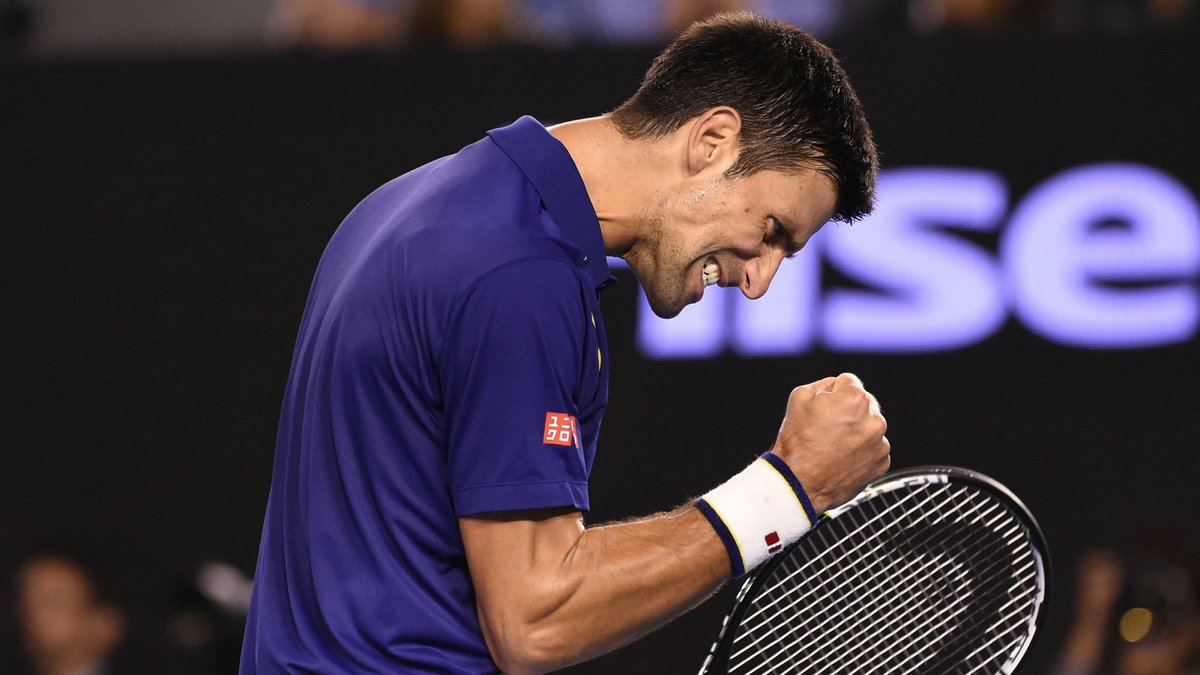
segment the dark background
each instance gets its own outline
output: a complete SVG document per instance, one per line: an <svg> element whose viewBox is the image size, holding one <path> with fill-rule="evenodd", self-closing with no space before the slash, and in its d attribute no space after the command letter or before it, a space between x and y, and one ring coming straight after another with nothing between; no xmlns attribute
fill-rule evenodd
<svg viewBox="0 0 1200 675"><path fill-rule="evenodd" d="M618 104L635 88L652 52L509 50L484 53L414 52L372 57L48 61L0 67L0 454L0 570L7 581L20 555L38 543L67 541L91 549L109 566L132 619L123 661L130 672L171 672L163 625L172 583L202 560L225 560L251 572L269 485L274 433L293 342L309 282L324 244L344 214L376 185L527 113L547 123L600 113ZM816 352L793 358L648 361L633 346L636 282L622 271L622 282L603 297L613 361L612 394L592 482L593 523L672 507L718 483L771 444L790 388L846 369L858 373L885 404L896 467L938 462L970 467L999 479L1024 498L1044 526L1060 574L1046 629L1029 657L1033 673L1047 665L1070 617L1070 569L1084 548L1120 541L1150 523L1173 522L1200 532L1197 390L1193 380L1200 358L1196 341L1153 349L1100 351L1058 347L1011 320L997 335L969 349L921 355ZM877 39L836 45L866 106L888 167L937 165L984 168L1004 175L1014 203L1035 184L1064 169L1091 162L1128 161L1153 165L1200 192L1196 42L1170 37L1065 39L1016 35L990 40ZM730 586L713 601L642 642L572 671L579 673L688 673L697 670L732 598Z"/></svg>

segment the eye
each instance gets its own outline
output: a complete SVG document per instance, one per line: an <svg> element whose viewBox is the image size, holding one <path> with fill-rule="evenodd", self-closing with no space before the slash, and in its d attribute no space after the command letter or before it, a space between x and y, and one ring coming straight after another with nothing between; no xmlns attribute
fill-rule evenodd
<svg viewBox="0 0 1200 675"><path fill-rule="evenodd" d="M783 244L786 248L791 249L792 245L790 241L790 236L778 218L772 217L770 219L773 224L772 237ZM791 259L798 253L800 249L796 249L789 252L784 259Z"/></svg>
<svg viewBox="0 0 1200 675"><path fill-rule="evenodd" d="M785 240L788 238L788 234L778 219L774 217L770 218L774 224L773 234L777 239Z"/></svg>

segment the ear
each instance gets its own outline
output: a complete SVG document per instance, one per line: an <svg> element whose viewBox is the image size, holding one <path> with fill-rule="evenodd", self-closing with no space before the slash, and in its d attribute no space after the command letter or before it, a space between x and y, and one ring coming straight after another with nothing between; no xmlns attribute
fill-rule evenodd
<svg viewBox="0 0 1200 675"><path fill-rule="evenodd" d="M739 113L733 108L726 106L717 106L706 111L692 121L687 138L687 163L689 176L707 172L715 174L723 173L733 165L737 158L739 148L741 121Z"/></svg>

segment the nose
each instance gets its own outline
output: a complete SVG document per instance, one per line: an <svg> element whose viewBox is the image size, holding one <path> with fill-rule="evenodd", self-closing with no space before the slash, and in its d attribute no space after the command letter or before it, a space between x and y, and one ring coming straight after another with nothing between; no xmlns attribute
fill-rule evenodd
<svg viewBox="0 0 1200 675"><path fill-rule="evenodd" d="M782 254L772 249L747 262L744 268L744 276L741 286L742 293L749 299L758 299L766 293L771 282L776 273L783 258Z"/></svg>

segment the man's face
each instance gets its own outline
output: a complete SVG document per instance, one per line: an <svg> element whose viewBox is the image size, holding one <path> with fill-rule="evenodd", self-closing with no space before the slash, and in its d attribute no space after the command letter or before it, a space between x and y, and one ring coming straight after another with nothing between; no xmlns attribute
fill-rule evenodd
<svg viewBox="0 0 1200 675"><path fill-rule="evenodd" d="M723 176L688 179L661 195L641 216L647 236L624 256L646 291L651 307L659 317L669 318L678 314L686 305L699 301L708 285L738 287L751 300L764 294L782 260L800 249L830 217L836 203L836 191L830 179L814 169L787 172L763 171L731 180Z"/></svg>

